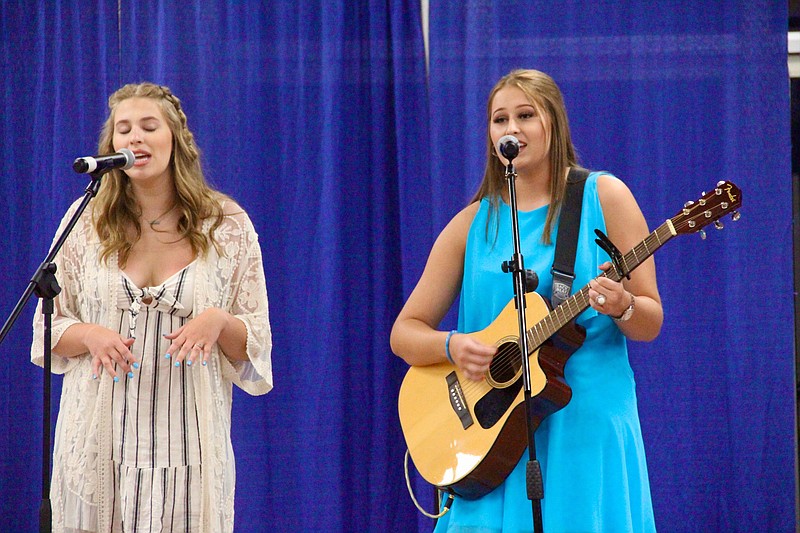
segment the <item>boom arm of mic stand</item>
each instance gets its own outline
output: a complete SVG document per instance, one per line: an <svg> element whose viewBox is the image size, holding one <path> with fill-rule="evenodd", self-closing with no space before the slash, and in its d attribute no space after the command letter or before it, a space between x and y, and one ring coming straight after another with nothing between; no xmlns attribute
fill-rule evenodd
<svg viewBox="0 0 800 533"><path fill-rule="evenodd" d="M42 301L42 313L44 317L43 390L42 443L42 499L39 511L39 533L50 533L52 526L52 506L49 498L50 484L50 457L51 365L52 356L51 345L51 336L52 314L54 310L54 300L61 290L55 276L56 266L53 261L90 201L96 195L100 185L101 172L92 174L92 181L87 187L82 201L62 233L52 247L32 278L0 332L0 345L5 338L32 294L36 294Z"/></svg>
<svg viewBox="0 0 800 533"><path fill-rule="evenodd" d="M531 383L525 307L525 280L524 259L521 252L515 183L516 175L513 165L510 161L505 174L508 184L509 199L514 253L512 260L506 263L513 276L515 304L517 310L519 327L519 342L524 392L529 459L526 469L526 483L527 493L532 505L533 529L535 533L542 533L543 527L541 501L543 497L543 485L540 466L536 458L534 428L532 422L533 410L531 392Z"/></svg>

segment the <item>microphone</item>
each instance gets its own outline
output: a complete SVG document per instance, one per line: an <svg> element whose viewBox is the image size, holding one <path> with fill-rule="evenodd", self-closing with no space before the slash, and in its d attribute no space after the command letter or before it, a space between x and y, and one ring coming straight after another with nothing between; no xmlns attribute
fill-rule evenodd
<svg viewBox="0 0 800 533"><path fill-rule="evenodd" d="M78 173L104 173L116 168L119 168L123 170L131 168L135 162L135 157L132 151L126 148L122 148L115 154L76 158L73 164L73 170Z"/></svg>
<svg viewBox="0 0 800 533"><path fill-rule="evenodd" d="M519 141L514 135L505 135L498 140L498 150L502 156L506 158L510 162L519 154Z"/></svg>

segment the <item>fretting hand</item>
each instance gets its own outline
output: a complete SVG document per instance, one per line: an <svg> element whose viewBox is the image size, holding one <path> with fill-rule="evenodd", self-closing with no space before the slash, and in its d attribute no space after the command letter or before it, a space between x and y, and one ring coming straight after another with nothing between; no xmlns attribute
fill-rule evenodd
<svg viewBox="0 0 800 533"><path fill-rule="evenodd" d="M603 314L613 317L618 317L622 315L629 306L631 301L631 297L621 282L615 281L604 276L599 276L590 281L589 286L589 302L592 308ZM599 266L601 270L605 272L612 268L612 262L606 262Z"/></svg>

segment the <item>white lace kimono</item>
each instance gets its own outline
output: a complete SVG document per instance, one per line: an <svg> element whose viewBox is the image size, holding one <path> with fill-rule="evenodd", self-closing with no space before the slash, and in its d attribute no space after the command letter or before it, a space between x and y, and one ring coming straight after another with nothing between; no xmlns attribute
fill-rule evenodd
<svg viewBox="0 0 800 533"><path fill-rule="evenodd" d="M233 531L235 468L230 436L232 383L253 395L265 394L272 388L271 339L266 288L258 237L248 216L234 204L233 214L226 217L214 234L224 253L220 256L212 245L207 257L196 260L193 317L212 306L226 310L246 324L248 361L231 361L215 346L207 366L195 366L187 375L193 380L202 466L201 494L191 496L201 498L199 532L214 533ZM65 358L53 353L52 372L64 374L59 416L56 427L51 494L53 510L53 531L59 532L65 529L65 516L75 512L66 503L62 490L95 510L97 532L110 532L112 527L113 475L110 458L112 418L109 409L112 381L107 372L102 372L100 380L91 380L91 359L89 355ZM63 290L57 298L52 330L52 345L56 345L66 329L77 322L97 323L118 331L118 312L115 299L121 273L115 255L105 265L99 261L99 241L91 224L90 207L83 214L56 258L58 283ZM38 365L43 365L43 323L40 303L35 316L31 360ZM78 206L77 200L64 217L58 231L59 236ZM208 231L211 224L208 220L203 228Z"/></svg>

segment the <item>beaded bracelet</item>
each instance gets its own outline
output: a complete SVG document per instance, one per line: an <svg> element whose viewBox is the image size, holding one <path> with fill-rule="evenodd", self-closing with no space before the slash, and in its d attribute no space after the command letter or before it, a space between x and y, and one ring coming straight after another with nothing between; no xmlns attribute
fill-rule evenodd
<svg viewBox="0 0 800 533"><path fill-rule="evenodd" d="M450 345L450 340L453 334L457 333L457 331L455 330L451 330L448 334L446 338L445 345L446 357L448 361L452 364L455 364L450 352L449 343Z"/></svg>

